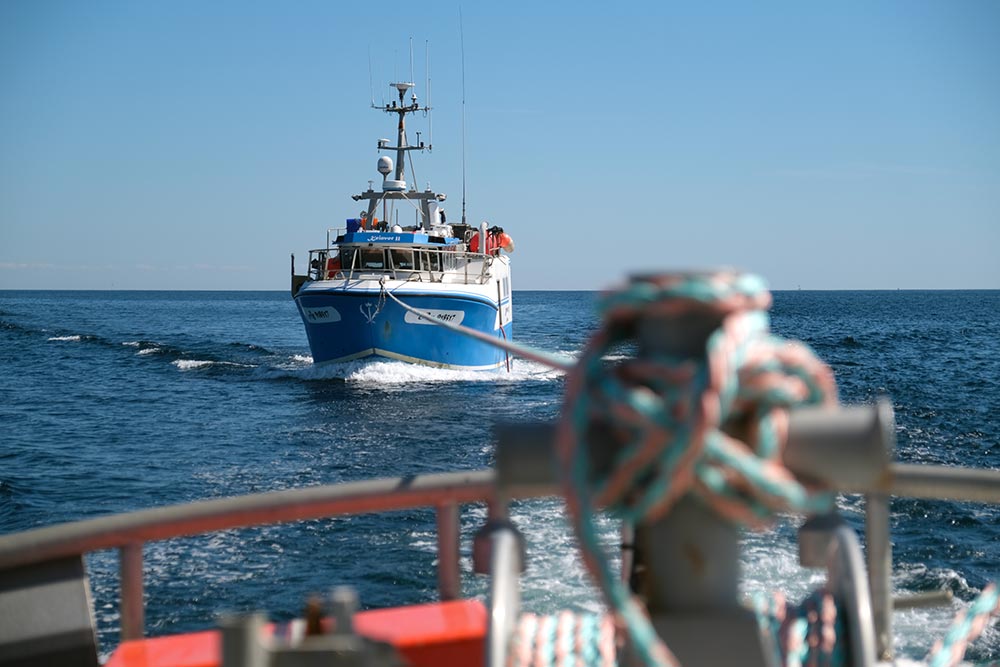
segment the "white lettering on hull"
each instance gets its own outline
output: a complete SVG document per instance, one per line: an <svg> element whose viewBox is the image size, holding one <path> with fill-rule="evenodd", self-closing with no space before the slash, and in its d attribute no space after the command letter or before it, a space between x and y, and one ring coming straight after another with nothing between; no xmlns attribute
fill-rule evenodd
<svg viewBox="0 0 1000 667"><path fill-rule="evenodd" d="M332 307L309 308L303 307L303 312L307 321L311 323L321 324L324 323L332 323L341 321L341 317L338 311Z"/></svg>
<svg viewBox="0 0 1000 667"><path fill-rule="evenodd" d="M453 324L461 324L465 315L464 311L444 310L421 310L425 315L436 320ZM404 317L405 322L411 324L417 324L434 325L434 323L411 312L407 311Z"/></svg>

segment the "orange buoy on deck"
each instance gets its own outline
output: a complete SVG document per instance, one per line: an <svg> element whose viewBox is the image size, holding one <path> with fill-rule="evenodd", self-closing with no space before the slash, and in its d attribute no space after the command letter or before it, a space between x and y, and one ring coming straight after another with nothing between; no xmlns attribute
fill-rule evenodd
<svg viewBox="0 0 1000 667"><path fill-rule="evenodd" d="M496 247L503 249L506 253L512 253L514 249L514 243L512 238L504 232L500 232L496 237Z"/></svg>

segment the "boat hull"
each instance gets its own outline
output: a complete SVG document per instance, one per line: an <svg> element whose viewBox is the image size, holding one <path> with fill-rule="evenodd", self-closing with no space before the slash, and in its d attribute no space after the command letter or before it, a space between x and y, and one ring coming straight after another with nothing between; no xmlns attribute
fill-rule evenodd
<svg viewBox="0 0 1000 667"><path fill-rule="evenodd" d="M482 370L500 367L507 363L507 354L496 347L445 328L409 312L374 286L338 285L336 281L328 281L329 285L314 283L303 288L295 298L307 335L314 363L342 362L373 357L380 357L437 367L468 370ZM437 319L464 326L497 338L510 340L512 333L509 298L499 304L484 294L456 289L427 290L397 288L392 293L409 306ZM509 315L501 325L500 313Z"/></svg>

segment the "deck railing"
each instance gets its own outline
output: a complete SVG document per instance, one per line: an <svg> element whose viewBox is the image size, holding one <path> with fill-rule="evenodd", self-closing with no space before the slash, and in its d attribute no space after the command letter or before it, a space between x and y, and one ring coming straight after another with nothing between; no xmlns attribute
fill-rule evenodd
<svg viewBox="0 0 1000 667"><path fill-rule="evenodd" d="M442 601L461 596L459 559L460 505L486 501L490 506L490 515L503 512L508 500L558 495L559 489L545 460L551 456L550 425L531 430L517 429L518 443L506 453L498 452L498 469L423 475L342 483L212 500L149 509L52 526L0 536L0 570L111 549L120 551L121 640L143 637L145 623L143 569L143 547L149 542L238 528L329 517L427 507L436 509L438 588ZM866 494L867 558L876 628L883 651L891 629L892 600L890 595L891 567L888 504L889 496L981 502L1000 504L1000 471L892 463L877 480L861 481L845 492ZM511 437L500 432L501 445ZM801 443L800 450L815 446Z"/></svg>
<svg viewBox="0 0 1000 667"><path fill-rule="evenodd" d="M316 280L339 278L355 279L360 276L373 274L390 276L392 280L418 279L428 282L449 282L445 277L462 284L484 284L489 277L493 259L492 255L452 249L422 248L378 244L370 248L348 246L349 253L339 252L336 248L318 249L311 250L309 256L309 279ZM362 254L366 252L381 252L381 266L366 266ZM327 269L327 260L339 256L342 263L337 270L332 272ZM400 265L396 260L400 253L409 253L412 260L409 266ZM350 262L344 264L345 254Z"/></svg>
<svg viewBox="0 0 1000 667"><path fill-rule="evenodd" d="M494 497L494 472L483 470L351 482L227 498L149 509L46 527L0 537L0 570L108 549L118 549L120 557L121 615L121 637L123 641L143 637L145 618L143 598L143 547L148 542L237 528L345 515L398 510L419 507L434 507L436 511L439 594L443 600L459 598L460 594L459 549L459 506L465 503L492 502ZM554 489L526 487L519 490L519 498L550 494Z"/></svg>

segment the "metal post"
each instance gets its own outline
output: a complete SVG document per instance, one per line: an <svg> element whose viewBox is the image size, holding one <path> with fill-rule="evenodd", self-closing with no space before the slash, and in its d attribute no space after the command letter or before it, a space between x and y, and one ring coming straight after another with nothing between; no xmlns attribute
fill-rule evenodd
<svg viewBox="0 0 1000 667"><path fill-rule="evenodd" d="M121 638L123 642L129 640L142 638L144 634L144 594L143 571L143 542L134 542L120 548L120 583L121 593L120 604L121 626Z"/></svg>
<svg viewBox="0 0 1000 667"><path fill-rule="evenodd" d="M219 643L219 649L222 667L266 667L270 662L268 652L260 642L260 638L266 621L262 614L255 614L245 617L241 617L230 614L223 614L219 621L220 632Z"/></svg>
<svg viewBox="0 0 1000 667"><path fill-rule="evenodd" d="M511 528L499 528L490 534L491 553L490 574L489 612L486 645L486 667L500 667L508 664L507 651L521 614L521 600L519 582L519 576L523 569L521 546L516 532Z"/></svg>
<svg viewBox="0 0 1000 667"><path fill-rule="evenodd" d="M458 599L461 594L461 587L459 567L459 535L460 531L458 506L454 501L437 505L438 567L438 583L440 599L444 601Z"/></svg>
<svg viewBox="0 0 1000 667"><path fill-rule="evenodd" d="M867 557L873 618L875 630L876 656L880 661L893 661L892 631L893 603L891 593L892 548L890 537L890 509L888 496L870 494L865 496L865 517Z"/></svg>
<svg viewBox="0 0 1000 667"><path fill-rule="evenodd" d="M696 501L685 497L677 503L669 514L654 523L636 525L636 545L639 553L647 556L643 564L646 569L641 588L651 614L716 611L741 609L740 596L739 531L732 523L718 516ZM706 337L720 325L721 316L705 312L679 317L675 316L651 315L638 322L637 335L640 357L662 354L699 359L704 358Z"/></svg>
<svg viewBox="0 0 1000 667"><path fill-rule="evenodd" d="M635 583L645 601L656 631L670 647L682 665L740 664L746 667L771 667L774 662L774 649L761 634L755 616L741 605L740 578L740 532L735 525L715 514L692 496L680 498L667 515L651 523L636 525L636 568L643 568ZM707 337L721 325L722 315L703 311L682 315L652 312L637 321L636 334L639 358L668 355L676 359L705 360ZM618 656L623 664L637 664L629 646ZM706 655L705 646L712 646ZM633 282L644 281L638 276Z"/></svg>

